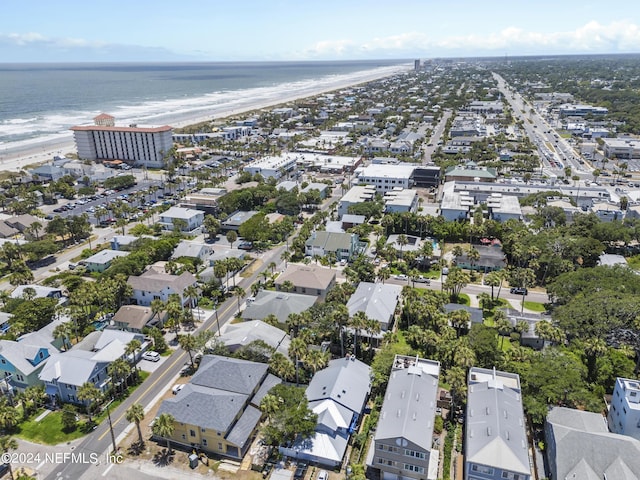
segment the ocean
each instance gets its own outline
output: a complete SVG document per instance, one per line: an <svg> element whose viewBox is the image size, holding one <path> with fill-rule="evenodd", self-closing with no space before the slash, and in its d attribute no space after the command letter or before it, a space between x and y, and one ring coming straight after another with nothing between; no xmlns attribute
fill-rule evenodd
<svg viewBox="0 0 640 480"><path fill-rule="evenodd" d="M270 101L286 93L311 91L319 86L359 79L367 73L406 70L407 61L375 60L371 61L316 62L193 63L25 64L0 64L0 151L27 144L35 140L46 141L70 137L69 127L76 125L91 124L93 117L102 112L116 116L116 124L160 125L179 118L204 116L215 110L231 110L250 101Z"/></svg>

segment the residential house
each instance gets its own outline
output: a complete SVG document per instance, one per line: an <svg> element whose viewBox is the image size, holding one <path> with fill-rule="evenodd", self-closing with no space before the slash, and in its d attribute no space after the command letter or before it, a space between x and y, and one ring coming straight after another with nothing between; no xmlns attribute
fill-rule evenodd
<svg viewBox="0 0 640 480"><path fill-rule="evenodd" d="M298 314L308 310L317 301L318 297L313 295L306 295L277 291L261 290L247 306L242 313L242 318L246 320L263 320L270 315L274 315L280 323L286 323L288 316L293 313Z"/></svg>
<svg viewBox="0 0 640 480"><path fill-rule="evenodd" d="M9 330L10 326L9 320L10 320L13 315L9 313L5 312L0 312L0 334L4 334L5 333Z"/></svg>
<svg viewBox="0 0 640 480"><path fill-rule="evenodd" d="M228 323L224 325L221 336L215 339L216 343L218 341L222 343L233 353L239 349L255 341L260 341L264 342L276 351L288 356L288 351L290 343L290 338L288 334L282 330L276 327L259 320L251 320L249 321L233 324Z"/></svg>
<svg viewBox="0 0 640 480"><path fill-rule="evenodd" d="M521 334L520 343L523 345L539 350L545 346L545 340L541 338L536 334L535 325L539 322L545 319L542 314L534 313L526 313L510 308L504 310L509 321L514 327L520 322L525 322L529 327Z"/></svg>
<svg viewBox="0 0 640 480"><path fill-rule="evenodd" d="M331 253L335 254L336 260L349 260L359 252L359 238L357 234L351 233L344 233L321 231L313 231L310 237L305 244L305 255L324 257Z"/></svg>
<svg viewBox="0 0 640 480"><path fill-rule="evenodd" d="M54 353L58 351L50 345L36 345L27 341L0 340L0 378L6 379L9 392L23 391L28 387L33 386L42 385L42 381L38 377L47 360ZM0 385L0 389L5 390L5 385Z"/></svg>
<svg viewBox="0 0 640 480"><path fill-rule="evenodd" d="M470 329L473 324L477 323L480 324L484 322L482 309L477 307L472 307L460 304L449 303L444 305L444 309L447 314L455 311L462 310L467 311L470 316L470 323L468 327Z"/></svg>
<svg viewBox="0 0 640 480"><path fill-rule="evenodd" d="M158 416L166 412L175 418L175 428L169 440L191 449L193 448L238 460L242 459L250 446L261 416L259 406L261 401L270 389L282 381L278 378L268 373L268 365L249 361L213 355L204 355L198 370L189 383L174 397L163 401L158 411Z"/></svg>
<svg viewBox="0 0 640 480"><path fill-rule="evenodd" d="M181 222L180 231L182 232L191 234L200 233L200 231L204 221L204 212L199 210L173 206L166 211L160 214L160 218L157 223L162 226L164 230L173 231Z"/></svg>
<svg viewBox="0 0 640 480"><path fill-rule="evenodd" d="M33 298L53 298L59 300L63 298L63 291L59 288L42 286L35 284L30 284L28 285L18 285L11 293L11 298L25 298L25 295L33 295Z"/></svg>
<svg viewBox="0 0 640 480"><path fill-rule="evenodd" d="M78 391L85 382L92 382L103 394L111 386L112 380L108 372L109 365L115 360L126 357L125 351L129 342L135 339L142 343L141 352L145 347L144 335L108 329L101 332L93 332L70 350L52 354L47 363L38 376L45 384L45 391L54 403L58 401L65 403L84 404L77 396Z"/></svg>
<svg viewBox="0 0 640 480"><path fill-rule="evenodd" d="M391 328L394 322L396 311L401 298L402 286L399 285L367 282L360 282L356 290L349 299L346 306L349 312L349 316L352 317L358 312L363 312L370 319L377 321L381 332L385 332ZM359 332L359 336L371 337L370 333L365 330ZM381 339L382 333L373 336Z"/></svg>
<svg viewBox="0 0 640 480"><path fill-rule="evenodd" d="M9 226L13 228L25 235L25 238L33 240L42 237L45 231L48 221L42 219L29 214L21 214L23 215L13 216L3 221Z"/></svg>
<svg viewBox="0 0 640 480"><path fill-rule="evenodd" d="M157 326L161 328L167 318L167 312L165 311L154 313L149 306L133 305L125 305L120 307L111 320L112 326L117 329L135 333L142 333L144 328Z"/></svg>
<svg viewBox="0 0 640 480"><path fill-rule="evenodd" d="M439 451L432 448L440 368L439 362L415 357L396 355L392 367L372 446L373 452L370 466L380 471L380 478L386 480L400 480L404 479L435 480L438 476L438 467Z"/></svg>
<svg viewBox="0 0 640 480"><path fill-rule="evenodd" d="M617 377L607 417L609 428L611 432L632 437L640 441L640 381Z"/></svg>
<svg viewBox="0 0 640 480"><path fill-rule="evenodd" d="M171 294L177 294L180 298L182 305L187 305L195 300L188 297L184 292L188 287L197 286L197 278L190 273L186 271L179 275L171 275L160 271L152 266L139 276L130 276L127 281L133 290L132 298L135 303L139 305L150 306L153 299L159 299L167 303Z"/></svg>
<svg viewBox="0 0 640 480"><path fill-rule="evenodd" d="M478 260L474 260L470 259L466 252L461 256L455 259L456 265L461 268L466 269L480 271L486 273L490 271L499 270L506 268L506 257L502 250L501 244L497 243L491 246L479 245L474 245L474 248L478 250L480 257Z"/></svg>
<svg viewBox="0 0 640 480"><path fill-rule="evenodd" d="M331 468L339 467L342 463L351 434L356 430L370 392L371 368L353 357L347 357L330 361L328 367L315 374L306 390L306 395L309 407L318 417L314 434L308 438L298 438L291 445L279 447L280 452L286 456L299 460L312 462Z"/></svg>
<svg viewBox="0 0 640 480"><path fill-rule="evenodd" d="M202 263L206 263L214 252L214 249L208 244L186 240L182 240L177 246L173 252L171 258L175 259L183 257L187 257L200 260Z"/></svg>
<svg viewBox="0 0 640 480"><path fill-rule="evenodd" d="M640 471L640 441L629 436L608 432L605 418L601 414L555 406L548 413L545 425L545 449L549 467L549 477L555 479L564 479L599 480L605 479L626 480L636 480Z"/></svg>
<svg viewBox="0 0 640 480"><path fill-rule="evenodd" d="M129 255L130 252L114 250L102 250L80 262L80 263L85 266L88 271L93 272L103 272L110 267L114 259Z"/></svg>
<svg viewBox="0 0 640 480"><path fill-rule="evenodd" d="M522 392L518 374L473 367L469 370L468 385L468 396L466 414L465 451L465 478L469 480L500 479L531 480L531 472L528 441L525 426L525 420L522 402Z"/></svg>
<svg viewBox="0 0 640 480"><path fill-rule="evenodd" d="M359 225L366 223L366 216L362 215L344 214L342 218L340 225L341 230L344 231Z"/></svg>
<svg viewBox="0 0 640 480"><path fill-rule="evenodd" d="M237 232L242 225L248 220L258 213L257 211L235 211L225 220L221 224L221 229L227 231L232 230Z"/></svg>
<svg viewBox="0 0 640 480"><path fill-rule="evenodd" d="M308 265L289 264L286 270L275 279L276 290L281 291L284 283L289 281L293 286L292 293L297 293L313 295L324 297L330 288L335 284L336 274L335 270L318 266Z"/></svg>

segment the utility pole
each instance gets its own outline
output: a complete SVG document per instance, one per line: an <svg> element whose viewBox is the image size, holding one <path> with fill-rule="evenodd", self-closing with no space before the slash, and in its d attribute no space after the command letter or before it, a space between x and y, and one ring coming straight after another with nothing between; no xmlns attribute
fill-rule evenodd
<svg viewBox="0 0 640 480"><path fill-rule="evenodd" d="M116 454L117 450L116 440L115 437L112 422L110 415L109 405L113 402L113 398L105 405L106 411L107 409L107 414L109 426L112 442L113 450L112 454Z"/></svg>

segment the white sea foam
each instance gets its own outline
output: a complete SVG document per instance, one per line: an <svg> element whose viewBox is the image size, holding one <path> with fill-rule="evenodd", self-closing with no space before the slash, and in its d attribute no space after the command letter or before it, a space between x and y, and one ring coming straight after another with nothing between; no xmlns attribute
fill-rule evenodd
<svg viewBox="0 0 640 480"><path fill-rule="evenodd" d="M240 90L219 91L196 97L170 99L161 101L155 100L133 105L124 105L116 107L107 112L115 117L118 125L125 125L135 123L141 125L154 125L166 124L174 126L182 126L194 121L222 116L310 95L361 83L407 71L408 65L396 65L347 74L329 75L321 78L284 83L266 87L259 87ZM12 156L31 147L46 149L46 144L59 145L64 141L72 142L72 135L69 130L72 126L90 124L99 111L69 111L25 118L17 118L0 122L0 154Z"/></svg>

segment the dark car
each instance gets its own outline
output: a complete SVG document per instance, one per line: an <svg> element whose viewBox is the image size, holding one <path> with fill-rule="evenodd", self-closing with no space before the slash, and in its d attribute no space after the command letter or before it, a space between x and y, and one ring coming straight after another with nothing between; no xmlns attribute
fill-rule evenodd
<svg viewBox="0 0 640 480"><path fill-rule="evenodd" d="M510 293L513 294L522 295L526 295L529 293L528 292L527 288L521 287L514 287L510 289Z"/></svg>
<svg viewBox="0 0 640 480"><path fill-rule="evenodd" d="M250 251L253 247L253 243L251 242L243 242L238 245L238 249Z"/></svg>
<svg viewBox="0 0 640 480"><path fill-rule="evenodd" d="M298 464L294 474L294 479L298 480L304 478L305 475L307 470L307 465L302 463Z"/></svg>

